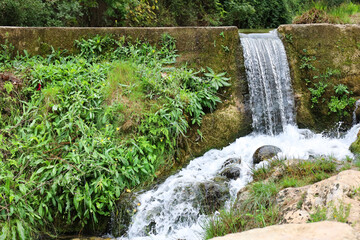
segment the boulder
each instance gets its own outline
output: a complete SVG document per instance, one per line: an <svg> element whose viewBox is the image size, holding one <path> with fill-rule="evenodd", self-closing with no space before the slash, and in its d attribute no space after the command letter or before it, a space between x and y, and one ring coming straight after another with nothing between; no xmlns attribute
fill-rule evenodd
<svg viewBox="0 0 360 240"><path fill-rule="evenodd" d="M263 228L254 229L247 231L239 233L226 235L227 236L213 238L210 240L276 240L321 240L359 240L360 238L358 233L350 226L344 223L325 221L321 222L302 224L292 224L276 225Z"/></svg>
<svg viewBox="0 0 360 240"><path fill-rule="evenodd" d="M253 163L256 164L260 163L261 161L269 159L273 157L277 154L282 151L281 149L275 146L269 145L265 145L257 149L253 155Z"/></svg>
<svg viewBox="0 0 360 240"><path fill-rule="evenodd" d="M360 196L359 192L360 182L360 171L352 170L346 170L337 175L311 185L297 188L286 188L279 192L276 197L276 201L280 209L282 219L282 223L305 223L311 219L311 215L321 210L323 211L323 218L346 222L352 225L356 230L360 232L360 222L358 221L360 218Z"/></svg>
<svg viewBox="0 0 360 240"><path fill-rule="evenodd" d="M240 171L241 171L239 167L231 166L226 168L219 174L222 176L226 177L228 179L234 179L234 180L240 177Z"/></svg>
<svg viewBox="0 0 360 240"><path fill-rule="evenodd" d="M223 206L225 202L229 197L229 189L225 183L209 181L208 182L204 182L199 184L198 186L200 191L200 199L201 208L205 214L210 214L218 210Z"/></svg>

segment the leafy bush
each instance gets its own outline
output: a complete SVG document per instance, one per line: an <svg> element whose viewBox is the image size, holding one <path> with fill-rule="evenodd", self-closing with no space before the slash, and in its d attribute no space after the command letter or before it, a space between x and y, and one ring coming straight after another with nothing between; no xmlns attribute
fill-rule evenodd
<svg viewBox="0 0 360 240"><path fill-rule="evenodd" d="M40 0L4 0L0 2L0 25L7 26L42 26L46 25L46 21L48 20L49 15L46 8L46 4Z"/></svg>
<svg viewBox="0 0 360 240"><path fill-rule="evenodd" d="M247 0L234 0L234 4L228 6L233 7L228 10L232 16L233 15L233 11L237 10L237 12L246 10L246 14L238 26L242 28L275 28L282 24L290 22L292 17L291 13L293 10L289 7L293 5L286 4L290 1L284 0L273 0L269 1L257 0L253 1Z"/></svg>
<svg viewBox="0 0 360 240"><path fill-rule="evenodd" d="M178 68L168 66L176 60L176 48L175 41L171 36L165 35L159 48L138 41L134 44L127 43L122 39L118 40L109 36L78 40L76 44L80 52L73 56L66 56L57 50L45 57L23 55L10 60L5 47L0 58L3 63L0 69L13 71L24 80L21 88L6 82L1 86L0 111L1 115L0 146L0 213L0 239L7 239L11 237L18 239L36 238L40 231L52 236L57 234L60 228L71 226L73 231L79 231L91 223L99 223L99 217L109 216L116 201L124 191L152 181L159 169L171 167L174 162L174 154L179 136L185 136L190 123L201 124L201 118L208 109L213 109L220 100L216 93L219 88L228 85L224 74L198 72L184 67Z"/></svg>

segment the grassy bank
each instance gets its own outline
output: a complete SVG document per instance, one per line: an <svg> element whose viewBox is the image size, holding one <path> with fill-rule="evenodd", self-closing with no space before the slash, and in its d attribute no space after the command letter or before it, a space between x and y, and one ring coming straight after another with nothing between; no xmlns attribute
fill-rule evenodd
<svg viewBox="0 0 360 240"><path fill-rule="evenodd" d="M25 51L23 55L16 54L11 45L0 45L0 127L0 230L0 239L32 239L43 235L55 237L62 232L105 231L107 222L102 217L109 217L113 206L122 193L150 182L161 172L170 168L176 159L178 141L185 137L191 124L200 125L204 112L213 110L220 99L217 95L217 89L228 85L225 73L217 74L210 69L199 71L183 67L173 67L176 60L176 41L170 35L163 35L161 42L156 46L136 41L132 44L124 39L115 39L110 36L79 40L75 43L79 51L74 55L69 55L63 51L52 49L52 53L46 56L29 56Z"/></svg>
<svg viewBox="0 0 360 240"><path fill-rule="evenodd" d="M271 162L269 167L263 167L253 171L253 177L254 181L241 191L236 202L230 210L223 210L212 217L204 227L205 233L204 239L210 239L214 237L249 230L255 228L259 228L279 224L281 220L281 214L279 207L276 203L276 195L283 189L290 187L300 187L315 183L328 178L344 170L351 169L360 169L360 159L354 160L349 158L346 162L340 163L335 159L329 158L318 158L310 161L294 160L287 163L280 160L275 160ZM326 210L319 208L315 213L310 215L310 222L322 221L328 219L326 215ZM349 209L343 209L340 215L337 209L331 219L339 221L346 219ZM303 203L300 200L297 204L298 209L301 209Z"/></svg>

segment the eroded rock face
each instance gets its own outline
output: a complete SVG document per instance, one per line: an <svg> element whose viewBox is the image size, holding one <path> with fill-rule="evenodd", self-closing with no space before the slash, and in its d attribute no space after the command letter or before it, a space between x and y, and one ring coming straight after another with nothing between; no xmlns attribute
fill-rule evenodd
<svg viewBox="0 0 360 240"><path fill-rule="evenodd" d="M349 90L353 92L352 96L358 100L360 96L360 48L358 44L360 33L360 26L355 24L353 25L315 24L293 24L291 25L283 25L278 28L278 32L282 35L282 39L288 56L295 97L297 118L296 118L298 126L302 128L308 128L323 131L334 125L340 120L336 113L330 112L328 104L332 96L336 96L333 87L339 84L343 84L347 86ZM325 93L320 97L326 100L317 104L312 107L312 96L309 90L310 87L314 88L315 84L323 80L324 73L331 76L326 78L327 87ZM340 118L349 127L352 123L352 117L350 113L349 116ZM354 106L350 106L347 110L351 113L354 109ZM335 76L332 74L337 72L340 73Z"/></svg>
<svg viewBox="0 0 360 240"><path fill-rule="evenodd" d="M232 234L221 237L214 238L211 240L280 240L359 240L360 238L357 232L353 228L348 225L344 223L334 222L324 221L326 222L321 222L302 224L294 224L276 225L258 229L254 229L240 233Z"/></svg>
<svg viewBox="0 0 360 240"><path fill-rule="evenodd" d="M278 153L281 152L281 149L275 146L269 145L265 145L257 149L253 155L253 163L256 164L257 164L264 160L269 159L273 157Z"/></svg>
<svg viewBox="0 0 360 240"><path fill-rule="evenodd" d="M352 225L356 230L360 232L360 196L359 192L360 182L360 171L348 170L339 173L339 174L314 184L298 188L287 188L279 192L276 198L276 200L282 214L282 223L305 223L310 219L310 215L315 213L319 209L324 210L327 219L331 219L338 220L342 218L348 223Z"/></svg>

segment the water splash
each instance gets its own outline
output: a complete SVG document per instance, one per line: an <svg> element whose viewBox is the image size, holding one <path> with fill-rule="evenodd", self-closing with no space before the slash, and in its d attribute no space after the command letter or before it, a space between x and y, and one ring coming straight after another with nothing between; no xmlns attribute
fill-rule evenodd
<svg viewBox="0 0 360 240"><path fill-rule="evenodd" d="M357 132L360 130L360 124L352 127L344 137L340 138L333 138L325 137L320 134L316 134L306 129L299 129L291 124L284 127L284 132L276 136L254 133L244 137L238 138L235 142L221 150L211 150L202 156L191 161L189 165L178 173L168 178L165 182L153 189L138 196L141 205L138 209L137 213L133 216L132 223L129 229L127 237L117 239L146 240L154 239L159 240L179 239L192 240L202 239L203 232L202 227L207 218L193 202L195 196L191 191L196 184L206 181L210 181L219 174L219 171L226 160L230 158L239 157L243 160L238 166L241 168L241 174L239 179L229 181L229 187L232 199L236 199L236 193L248 183L252 180L251 172L252 162L252 156L254 152L258 147L271 144L279 147L283 151L277 156L288 159L293 158L307 159L318 156L332 156L338 159L344 159L348 156L353 158L353 154L348 150L350 144L355 141Z"/></svg>
<svg viewBox="0 0 360 240"><path fill-rule="evenodd" d="M273 135L282 132L285 126L289 124L294 124L294 102L291 84L290 71L288 65L286 53L282 42L277 35L277 31L273 31L265 34L240 34L244 55L246 72L250 95L250 103L252 111L253 125L254 131Z"/></svg>

